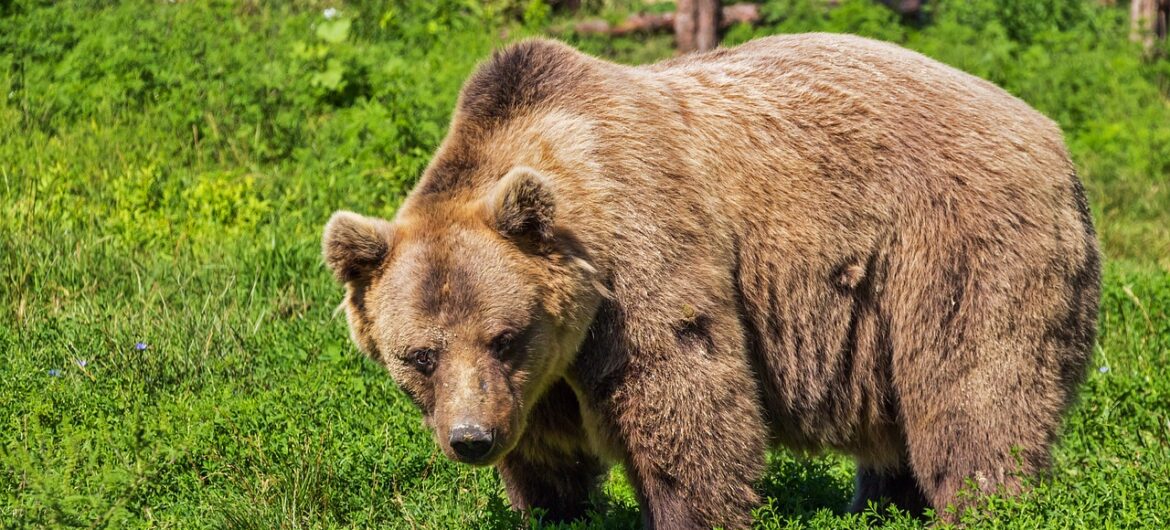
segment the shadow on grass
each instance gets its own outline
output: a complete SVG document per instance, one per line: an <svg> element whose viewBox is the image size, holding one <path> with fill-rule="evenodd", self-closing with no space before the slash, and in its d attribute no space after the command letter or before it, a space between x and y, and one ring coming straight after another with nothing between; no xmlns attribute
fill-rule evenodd
<svg viewBox="0 0 1170 530"><path fill-rule="evenodd" d="M892 505L872 504L861 513L853 514L847 511L855 489L855 467L846 456L827 456L807 459L792 456L786 453L777 453L770 459L765 475L757 486L764 503L755 511L756 527L767 529L782 527L787 528L921 528L929 519L929 515L917 516Z"/></svg>
<svg viewBox="0 0 1170 530"><path fill-rule="evenodd" d="M844 515L853 491L852 478L843 473L840 462L829 458L803 459L781 454L770 458L763 477L756 488L764 502L756 515L762 519L794 522L805 527L816 516L824 516L827 509L834 517ZM642 527L639 507L629 499L615 498L608 494L600 498L586 519L564 524L542 524L539 520L525 521L523 517L511 510L502 492L490 499L486 515L476 528L491 529L537 528L548 529L633 529Z"/></svg>
<svg viewBox="0 0 1170 530"><path fill-rule="evenodd" d="M640 527L640 515L637 506L623 503L604 497L598 499L585 518L566 523L544 523L537 517L527 518L511 510L502 492L492 497L489 501L485 516L474 527L483 530L512 530L519 528L548 530L617 529L635 529Z"/></svg>
<svg viewBox="0 0 1170 530"><path fill-rule="evenodd" d="M852 474L844 474L839 461L834 458L800 458L781 453L770 459L763 478L756 487L764 503L763 513L784 520L806 521L826 509L836 516L845 514L854 489Z"/></svg>

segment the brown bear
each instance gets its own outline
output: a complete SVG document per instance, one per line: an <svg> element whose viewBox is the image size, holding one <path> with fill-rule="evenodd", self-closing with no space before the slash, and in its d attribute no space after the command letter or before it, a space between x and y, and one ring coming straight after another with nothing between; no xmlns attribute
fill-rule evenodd
<svg viewBox="0 0 1170 530"><path fill-rule="evenodd" d="M828 448L855 456L858 467L854 510L889 501L911 510L967 505L979 496L961 493L969 483L980 493L1017 492L1023 479L1049 467L1051 447L1092 352L1099 295L1099 258L1089 208L1056 124L994 85L894 45L846 35L809 34L764 38L739 46L637 67L608 63L549 40L528 40L496 53L465 83L445 142L391 222L339 211L324 228L324 259L347 289L345 307L354 342L387 369L419 407L444 453L459 462L497 466L514 509L542 508L554 520L577 517L611 463L622 463L638 496L647 528L747 527L759 496L753 488L772 445L808 452Z"/></svg>

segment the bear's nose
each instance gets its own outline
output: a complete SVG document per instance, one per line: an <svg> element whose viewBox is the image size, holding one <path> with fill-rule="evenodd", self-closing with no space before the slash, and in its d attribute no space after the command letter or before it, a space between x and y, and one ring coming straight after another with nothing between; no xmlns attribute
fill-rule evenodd
<svg viewBox="0 0 1170 530"><path fill-rule="evenodd" d="M469 425L463 424L453 428L450 434L450 444L455 453L462 459L472 461L481 459L491 450L493 443L493 437L491 433L478 425Z"/></svg>

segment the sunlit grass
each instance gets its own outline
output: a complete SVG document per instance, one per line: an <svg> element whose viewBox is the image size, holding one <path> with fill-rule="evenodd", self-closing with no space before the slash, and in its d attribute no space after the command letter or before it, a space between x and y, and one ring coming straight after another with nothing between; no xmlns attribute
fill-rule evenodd
<svg viewBox="0 0 1170 530"><path fill-rule="evenodd" d="M0 527L209 528L512 528L519 524L493 471L455 465L439 455L414 408L379 368L356 353L335 310L342 294L320 262L318 232L330 213L340 207L389 216L440 140L459 85L478 59L498 44L497 17L451 0L338 8L354 24L343 42L329 42L316 30L326 20L315 3L273 7L151 2L85 10L67 5L0 7L0 419ZM1170 499L1170 209L1166 207L1170 117L1155 83L1166 62L1134 67L1124 44L1101 52L1084 34L1043 37L1068 45L1048 60L988 28L973 34L941 24L934 30L894 29L912 45L983 75L1008 77L1012 89L1062 121L1088 186L1109 262L1095 362L1057 450L1055 469L1019 499L997 500L971 519L979 527L1166 528ZM766 501L756 512L761 528L863 528L881 521L892 529L924 525L901 514L842 514L852 492L852 463L840 456L799 457L776 451L759 486ZM736 30L733 39L793 28L888 31L886 12L849 1L851 11L832 19L775 19L762 29ZM585 528L631 528L640 524L635 495L616 468ZM670 55L669 38L576 41L625 63ZM339 67L345 87L312 81ZM1101 59L1125 74L1099 80ZM1070 83L1079 68L1090 90ZM1102 14L1104 31L1123 27ZM771 2L769 14L795 3Z"/></svg>

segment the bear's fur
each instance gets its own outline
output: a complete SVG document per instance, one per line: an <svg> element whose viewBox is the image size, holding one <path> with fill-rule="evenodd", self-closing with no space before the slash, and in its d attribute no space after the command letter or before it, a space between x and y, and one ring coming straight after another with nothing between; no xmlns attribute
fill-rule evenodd
<svg viewBox="0 0 1170 530"><path fill-rule="evenodd" d="M1017 491L1023 478L1048 468L1050 447L1081 379L1094 342L1099 292L1099 255L1086 199L1055 124L994 85L893 45L845 35L811 34L763 38L738 46L637 68L603 62L554 41L532 40L511 46L483 64L464 87L446 140L392 222L338 212L324 230L325 259L347 288L347 314L355 343L383 364L420 407L444 452L455 459L497 466L515 509L544 508L553 519L579 516L610 462L622 463L637 492L648 528L746 527L768 446L811 451L829 447L855 456L859 468L853 509L890 501L912 510L972 502L960 492L969 478L980 492ZM471 427L489 452L471 458L451 447Z"/></svg>

